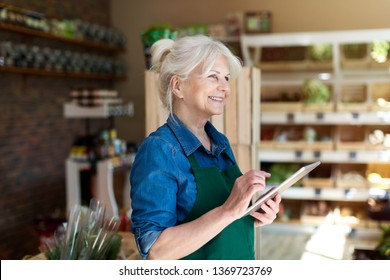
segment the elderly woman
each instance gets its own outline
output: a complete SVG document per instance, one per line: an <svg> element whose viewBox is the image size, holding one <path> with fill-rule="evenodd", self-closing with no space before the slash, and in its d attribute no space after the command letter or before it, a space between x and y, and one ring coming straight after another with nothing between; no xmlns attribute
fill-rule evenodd
<svg viewBox="0 0 390 280"><path fill-rule="evenodd" d="M254 259L254 227L272 223L276 217L281 199L279 194L262 205L261 211L242 217L250 203L252 196L265 188L268 173L260 170L251 170L242 175L237 165L228 139L209 122L210 116L222 114L225 102L230 93L229 81L237 76L242 68L240 60L222 43L206 36L199 35L180 38L176 41L165 39L156 42L152 47L152 70L159 72L159 91L162 102L169 111L169 116L165 124L149 135L141 145L134 162L130 177L132 205L132 228L140 254L143 258L154 259Z"/></svg>

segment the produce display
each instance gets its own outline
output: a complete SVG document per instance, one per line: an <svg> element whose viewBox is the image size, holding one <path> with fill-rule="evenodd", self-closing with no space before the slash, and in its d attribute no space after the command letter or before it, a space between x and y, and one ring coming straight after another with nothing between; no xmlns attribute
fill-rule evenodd
<svg viewBox="0 0 390 280"><path fill-rule="evenodd" d="M309 48L309 56L311 60L319 62L330 61L332 60L332 45L330 44L319 44L315 45L311 45Z"/></svg>
<svg viewBox="0 0 390 280"><path fill-rule="evenodd" d="M304 100L306 104L325 104L330 101L330 91L328 87L322 82L318 80L312 79L307 79L303 84L301 88L301 91L304 98Z"/></svg>
<svg viewBox="0 0 390 280"><path fill-rule="evenodd" d="M367 45L365 44L346 44L342 46L344 57L348 59L353 59L364 58L367 54Z"/></svg>
<svg viewBox="0 0 390 280"><path fill-rule="evenodd" d="M267 179L267 182L272 183L280 183L282 182L292 175L300 168L300 164L290 163L273 163L267 172L271 173L271 177ZM299 185L299 182L295 183Z"/></svg>
<svg viewBox="0 0 390 280"><path fill-rule="evenodd" d="M373 59L379 63L383 63L387 61L389 55L390 43L390 42L384 41L374 41L371 46L371 56Z"/></svg>

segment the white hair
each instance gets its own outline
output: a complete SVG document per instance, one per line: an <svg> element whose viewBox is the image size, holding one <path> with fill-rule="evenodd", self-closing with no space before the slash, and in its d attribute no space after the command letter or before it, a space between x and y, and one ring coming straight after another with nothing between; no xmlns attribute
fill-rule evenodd
<svg viewBox="0 0 390 280"><path fill-rule="evenodd" d="M170 87L171 78L175 75L179 76L182 80L186 80L195 69L201 68L203 74L208 73L215 63L219 55L223 55L227 60L231 78L237 77L242 68L242 63L240 59L232 53L228 47L223 43L205 35L185 36L175 41L168 39L162 39L154 43L151 48L152 58L152 65L151 69L159 73L158 83L160 98L165 108L167 108L171 115L173 111L172 105L173 101L172 94L172 90Z"/></svg>

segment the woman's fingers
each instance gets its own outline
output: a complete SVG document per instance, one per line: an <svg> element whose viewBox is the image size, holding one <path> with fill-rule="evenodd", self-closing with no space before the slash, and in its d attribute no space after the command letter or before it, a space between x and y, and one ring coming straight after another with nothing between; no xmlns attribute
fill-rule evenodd
<svg viewBox="0 0 390 280"><path fill-rule="evenodd" d="M266 178L270 177L269 173L259 170L250 170L238 178L236 180L235 184L231 193L228 199L224 204L225 211L230 211L239 217L240 217L247 208L254 194L265 189L266 183Z"/></svg>
<svg viewBox="0 0 390 280"><path fill-rule="evenodd" d="M253 185L259 185L263 187L267 186L266 185L266 179L270 177L270 174L264 171L256 170L251 170L244 174L242 177L246 186L249 187Z"/></svg>
<svg viewBox="0 0 390 280"><path fill-rule="evenodd" d="M269 224L273 222L276 218L279 211L279 205L281 201L281 195L277 194L274 198L267 201L260 207L261 211L255 212L251 214L255 219L255 226L259 226Z"/></svg>

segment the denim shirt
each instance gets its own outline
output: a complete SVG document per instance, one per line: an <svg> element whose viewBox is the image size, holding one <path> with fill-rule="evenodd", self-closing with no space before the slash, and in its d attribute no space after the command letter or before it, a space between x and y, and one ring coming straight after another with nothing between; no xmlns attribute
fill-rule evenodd
<svg viewBox="0 0 390 280"><path fill-rule="evenodd" d="M151 247L164 229L174 226L183 221L192 208L196 199L197 189L195 180L190 163L187 157L193 153L200 167L215 166L222 171L236 163L228 138L221 133L209 122L205 124L205 129L212 142L211 152L204 148L198 138L174 115L168 118L167 122L146 138L140 146L134 161L130 176L132 208L132 225L131 230L135 235L136 243L141 257L146 258Z"/></svg>

